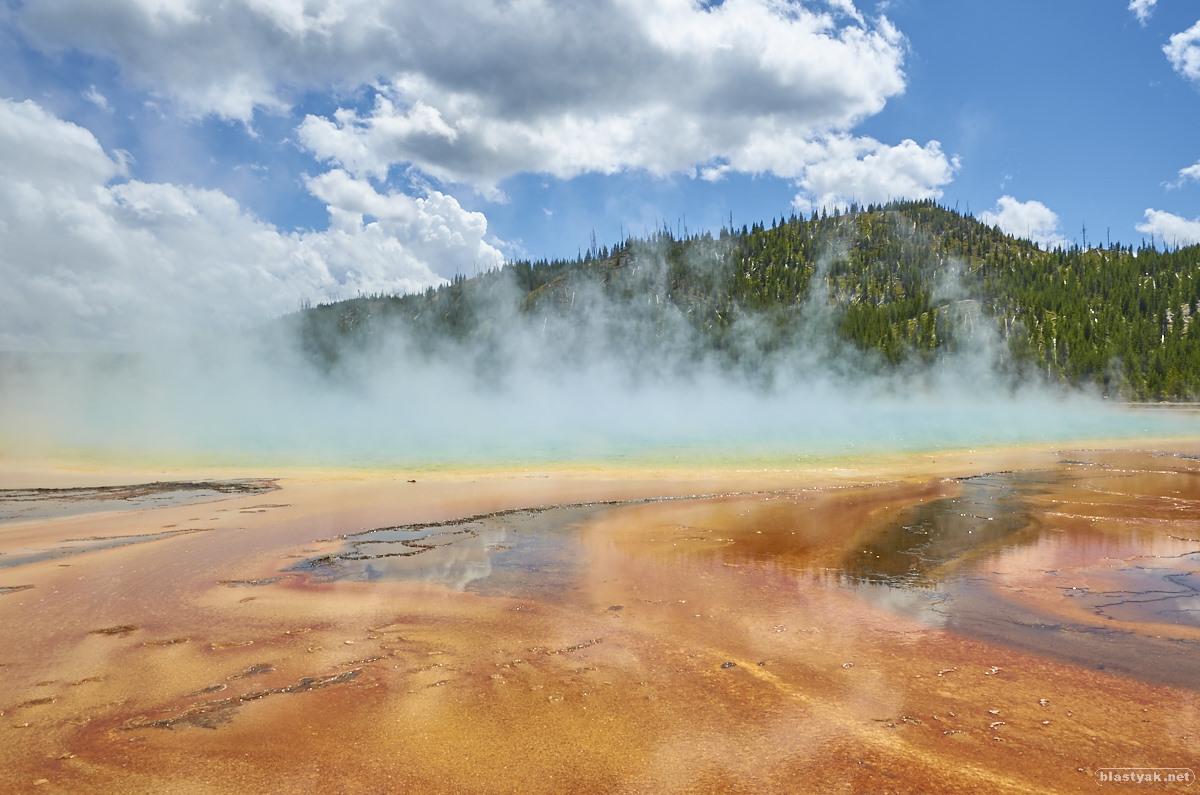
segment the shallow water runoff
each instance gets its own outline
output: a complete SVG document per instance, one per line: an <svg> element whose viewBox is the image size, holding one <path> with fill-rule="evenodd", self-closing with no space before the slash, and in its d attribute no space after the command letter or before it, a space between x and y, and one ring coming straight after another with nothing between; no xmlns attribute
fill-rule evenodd
<svg viewBox="0 0 1200 795"><path fill-rule="evenodd" d="M698 792L1091 792L1110 769L1191 770L1200 754L1200 460L1180 441L1168 452L1101 449L961 457L927 471L931 456L847 474L829 469L637 481L636 476L512 473L434 477L404 473L196 484L213 499L165 483L135 488L12 492L11 516L0 531L0 789L81 792L209 791Z"/></svg>
<svg viewBox="0 0 1200 795"><path fill-rule="evenodd" d="M656 500L617 505L597 503L511 511L434 524L376 528L342 536L343 547L289 567L324 581L415 581L483 594L560 602L596 559L588 550L618 544L627 556L645 559L681 578L744 566L851 592L867 604L929 626L1144 680L1200 691L1200 511L1200 459L1181 454L1092 453L1059 460L1054 468L986 473L906 490L890 485L718 497L690 501ZM643 532L611 532L628 518ZM672 517L681 510L700 517L681 524Z"/></svg>

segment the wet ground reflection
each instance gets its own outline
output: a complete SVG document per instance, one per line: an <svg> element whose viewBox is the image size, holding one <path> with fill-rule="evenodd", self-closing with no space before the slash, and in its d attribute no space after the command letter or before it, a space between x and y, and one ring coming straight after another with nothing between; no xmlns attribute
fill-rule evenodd
<svg viewBox="0 0 1200 795"><path fill-rule="evenodd" d="M277 486L273 479L248 479L239 481L157 482L135 485L61 488L0 489L0 523L32 520L108 511L132 510L167 505L182 505L208 501L231 496L260 494L275 490Z"/></svg>
<svg viewBox="0 0 1200 795"><path fill-rule="evenodd" d="M1027 467L964 478L935 478L925 470L878 468L878 480L824 473L715 482L715 488L779 490L631 501L700 488L690 481L623 488L619 482L513 479L425 485L385 479L283 483L278 504L251 493L204 511L167 507L7 525L0 537L0 575L0 791L177 791L201 779L213 791L351 791L556 792L1071 792L1096 786L1093 767L1187 767L1200 757L1197 666L1200 535L1200 461L1138 452L1041 453L935 469L943 475ZM27 552L79 545L100 543L67 559L15 560Z"/></svg>
<svg viewBox="0 0 1200 795"><path fill-rule="evenodd" d="M1158 456L1130 461L1119 453L1096 453L1090 457L1065 459L1052 469L992 473L917 486L900 484L713 498L682 504L575 505L501 513L436 524L381 528L340 536L341 548L290 567L325 581L418 581L480 594L561 602L589 567L620 566L596 550L617 551L619 559L651 561L659 578L711 578L714 565L770 572L772 587L793 578L853 592L868 605L932 627L1151 682L1200 690L1200 669L1192 661L1200 645L1200 464L1184 456ZM610 601L629 601L631 593L615 593Z"/></svg>
<svg viewBox="0 0 1200 795"><path fill-rule="evenodd" d="M1153 472L1101 458L1089 461L1067 460L1052 471L992 474L964 480L959 494L914 506L874 531L872 541L846 555L844 578L872 603L957 633L1150 682L1200 690L1200 668L1194 664L1200 644L1200 542L1192 528L1200 518L1199 478L1193 466L1158 458Z"/></svg>
<svg viewBox="0 0 1200 795"><path fill-rule="evenodd" d="M599 503L500 512L453 521L379 528L339 536L325 543L345 542L337 551L305 559L287 570L310 573L318 582L359 581L411 581L482 594L551 599L568 588L571 580L578 576L582 555L577 529L587 516L613 504Z"/></svg>
<svg viewBox="0 0 1200 795"><path fill-rule="evenodd" d="M1029 510L1028 500L1032 495L1045 493L1055 480L1055 474L1047 472L1011 472L982 475L960 480L959 493L912 507L872 531L870 541L853 550L843 561L842 571L847 579L896 587L935 587L954 576L963 565L1001 549L1022 545L1036 540L1042 528Z"/></svg>

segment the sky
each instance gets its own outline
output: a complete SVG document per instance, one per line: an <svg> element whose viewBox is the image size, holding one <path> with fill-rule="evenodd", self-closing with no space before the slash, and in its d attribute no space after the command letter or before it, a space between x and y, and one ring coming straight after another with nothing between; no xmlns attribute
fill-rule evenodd
<svg viewBox="0 0 1200 795"><path fill-rule="evenodd" d="M1200 7L1190 0L1010 0L1004 3L903 0L438 0L0 0L0 350L125 349L210 328L247 329L302 306L365 294L409 292L519 260L561 257L663 227L695 233L847 204L930 198L1045 246L1126 244L1174 247L1200 241Z"/></svg>

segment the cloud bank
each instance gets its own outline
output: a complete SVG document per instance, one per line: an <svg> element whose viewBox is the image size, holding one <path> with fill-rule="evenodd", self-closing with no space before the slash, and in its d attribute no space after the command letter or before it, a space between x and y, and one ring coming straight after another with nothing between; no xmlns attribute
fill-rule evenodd
<svg viewBox="0 0 1200 795"><path fill-rule="evenodd" d="M308 180L309 190L329 207L331 225L323 232L284 232L260 220L220 191L128 179L129 165L122 153L107 154L90 131L57 118L32 101L0 100L0 219L0 277L7 287L0 295L0 346L9 348L122 346L189 335L205 328L243 326L296 309L303 300L315 302L364 293L416 291L472 267L494 268L504 261L499 251L484 241L487 221L478 213L467 212L451 197L431 190L424 197L380 193L369 183L336 170Z"/></svg>
<svg viewBox="0 0 1200 795"><path fill-rule="evenodd" d="M316 158L353 174L381 179L395 166L412 167L446 185L467 185L492 199L502 199L501 182L520 173L540 173L566 180L581 174L641 170L654 174L766 173L818 184L819 199L839 171L851 172L831 193L845 198L865 188L855 173L869 149L898 159L911 155L909 141L891 149L869 139L849 140L846 133L904 91L905 38L884 16L868 21L849 0L823 3L751 0L698 4L690 0L599 0L589 3L471 0L430 3L316 0L302 4L285 0L187 0L167 6L124 0L99 5L83 0L52 0L21 8L17 18L30 41L48 53L74 49L112 59L125 77L187 116L211 115L252 125L256 113L288 113L306 92L337 90L350 102L332 113L306 113L297 137ZM954 168L932 141L921 150L928 163L901 171L876 193L916 198L933 195Z"/></svg>
<svg viewBox="0 0 1200 795"><path fill-rule="evenodd" d="M49 0L21 8L17 19L32 40L46 50L74 48L112 58L130 79L193 113L251 122L256 111L288 108L303 90L376 85L385 99L364 120L382 128L392 123L391 144L421 163L423 150L450 131L476 145L500 145L500 162L523 162L526 148L568 150L571 125L625 118L657 140L644 145L649 153L664 141L660 127L670 109L685 114L672 128L694 128L696 122L729 121L723 134L694 129L693 147L737 140L742 119L771 115L787 125L810 129L843 128L881 109L886 99L903 91L903 37L884 19L868 24L849 1L828 4L735 0L701 6L689 0L599 0L591 2L456 0L434 3L364 0L241 0L183 0L169 4L119 0L98 4L80 0ZM494 169L462 157L446 166L471 179L486 179ZM483 127L508 124L524 136L510 145L489 137ZM612 149L587 159L589 169L610 161ZM562 169L585 156L564 151Z"/></svg>
<svg viewBox="0 0 1200 795"><path fill-rule="evenodd" d="M732 170L800 176L794 153L807 150L822 133L845 130L883 108L887 99L903 91L904 38L884 19L872 26L846 14L819 13L804 5L733 0L702 10L688 0L610 1L585 4L521 3L502 8L490 2L460 3L459 14L395 8L392 30L419 28L437 33L407 46L406 56L381 65L373 107L360 111L344 108L330 117L309 116L300 127L301 140L319 157L357 173L383 174L393 163L409 163L443 181L472 185L486 192L516 173L539 172L565 179L585 173L641 169L658 174L686 171L720 157ZM467 53L453 42L480 41Z"/></svg>
<svg viewBox="0 0 1200 795"><path fill-rule="evenodd" d="M110 0L48 0L11 7L4 16L26 45L55 58L84 56L111 65L122 87L147 102L139 111L189 120L226 119L251 136L267 117L283 118L312 169L294 183L328 208L328 229L278 229L220 189L139 179L136 160L117 150L105 151L92 131L56 115L34 101L0 100L0 213L13 220L0 230L0 272L12 287L1 300L0 345L23 347L99 340L121 345L161 325L179 329L255 322L311 301L420 290L454 276L499 266L503 260L482 213L465 209L454 194L504 202L504 181L526 173L567 180L583 175L632 172L718 180L730 173L771 175L795 182L797 207L938 197L960 165L937 141L890 144L853 134L854 128L904 91L907 41L886 17L867 18L850 0L805 3L792 0L602 0L576 4L541 0L455 0L420 4L401 0ZM84 84L75 95L108 119L128 113L113 98L123 93Z"/></svg>

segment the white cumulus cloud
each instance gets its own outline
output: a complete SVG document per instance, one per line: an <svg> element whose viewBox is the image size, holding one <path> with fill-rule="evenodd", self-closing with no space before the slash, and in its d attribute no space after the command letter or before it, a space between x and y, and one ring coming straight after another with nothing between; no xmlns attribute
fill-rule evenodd
<svg viewBox="0 0 1200 795"><path fill-rule="evenodd" d="M1196 181L1200 181L1200 160L1199 162L1179 170L1177 179L1173 182L1165 184L1170 189L1178 189L1189 182Z"/></svg>
<svg viewBox="0 0 1200 795"><path fill-rule="evenodd" d="M596 0L579 4L543 0L444 0L433 4L399 0L137 0L45 0L19 7L13 16L32 44L49 53L74 48L113 59L124 77L187 114L216 116L251 123L256 112L286 112L304 92L338 90L347 98L369 90L370 101L304 119L298 137L315 156L355 175L382 175L395 164L407 164L446 183L468 184L497 199L499 183L513 174L535 172L561 177L639 169L655 173L696 173L696 168L719 160L731 171L800 177L794 151L828 135L842 135L904 91L906 40L884 16L869 20L848 0L819 4L777 0L731 0L703 5L691 0Z"/></svg>
<svg viewBox="0 0 1200 795"><path fill-rule="evenodd" d="M1048 207L1039 201L1033 200L1022 202L1006 194L999 199L994 209L980 213L980 220L986 224L998 227L1005 233L1019 238L1031 240L1047 250L1058 248L1067 248L1069 243L1059 229L1059 217Z"/></svg>
<svg viewBox="0 0 1200 795"><path fill-rule="evenodd" d="M1163 50L1175 71L1187 79L1200 82L1200 20L1186 31L1172 35Z"/></svg>
<svg viewBox="0 0 1200 795"><path fill-rule="evenodd" d="M844 206L849 203L881 203L894 199L941 198L941 187L951 181L959 166L958 158L944 155L937 140L922 146L911 140L906 140L895 146L889 146L869 138L841 136L826 141L822 146L813 148L806 154L811 162L804 166L799 183L804 192L798 195L794 203L799 210L807 211L814 207Z"/></svg>
<svg viewBox="0 0 1200 795"><path fill-rule="evenodd" d="M503 255L485 241L486 218L463 209L453 198L432 191L422 198L376 192L370 184L336 171L309 179L309 189L328 206L333 223L324 232L286 233L258 219L223 192L129 179L124 161L106 154L90 131L57 118L33 102L0 101L0 278L0 345L7 347L90 344L121 345L213 327L246 326L295 309L303 299L318 301L364 293L417 291L459 271L500 266Z"/></svg>
<svg viewBox="0 0 1200 795"><path fill-rule="evenodd" d="M1141 25L1145 26L1153 13L1157 0L1130 0L1128 8L1135 16Z"/></svg>
<svg viewBox="0 0 1200 795"><path fill-rule="evenodd" d="M327 204L331 217L330 231L340 234L379 236L397 246L403 241L404 255L399 260L418 263L443 278L501 266L504 262L498 251L486 242L487 220L482 213L465 211L454 197L432 190L424 197L415 198L401 193L379 194L368 180L354 178L342 170L335 170L307 179L308 190ZM387 278L379 266L389 260L376 257L362 260L370 269L369 278L373 283ZM319 239L322 235L305 235L304 241Z"/></svg>
<svg viewBox="0 0 1200 795"><path fill-rule="evenodd" d="M382 176L393 164L408 163L445 182L472 184L487 195L498 196L498 183L517 173L538 172L565 179L589 172L607 174L634 168L656 173L695 173L695 166L720 160L725 170L793 176L799 173L794 154L817 137L845 129L882 109L888 98L903 91L904 38L884 19L872 26L844 14L842 24L805 6L756 0L731 0L705 11L688 0L612 1L558 6L533 0L498 11L494 3L475 1L473 14L438 16L439 49L423 48L419 63L379 80L374 106L364 111L343 109L329 117L310 116L301 124L300 139L316 156L355 173Z"/></svg>
<svg viewBox="0 0 1200 795"><path fill-rule="evenodd" d="M1154 244L1172 248L1200 243L1200 219L1188 219L1162 210L1149 209L1145 210L1145 221L1136 225L1136 229L1143 234L1151 235Z"/></svg>
<svg viewBox="0 0 1200 795"><path fill-rule="evenodd" d="M26 162L2 173L0 266L19 286L0 300L33 307L56 301L54 312L0 315L0 336L54 322L78 338L110 336L131 313L217 319L262 317L310 300L416 289L455 274L498 266L503 261L483 215L466 211L451 193L466 185L488 199L502 200L504 180L531 172L561 178L632 171L718 180L729 174L765 174L795 181L798 205L938 197L959 167L937 141L890 144L852 134L855 127L905 90L906 38L883 16L865 16L851 0L726 0L717 4L685 0L440 0L105 0L44 0L14 6L5 17L29 45L51 56L80 51L112 64L123 85L144 91L154 108L183 118L220 118L252 126L261 114L294 114L296 143L323 165L302 184L329 209L329 229L291 233L264 222L224 192L137 181L123 152L105 152L90 131L42 114L43 138L11 141ZM398 170L433 188L407 195L382 188ZM301 111L299 101L325 97L333 110ZM17 114L11 102L0 109L0 126ZM87 98L103 108L104 95L89 88ZM46 247L57 248L51 260L34 255ZM20 215L34 205L46 212Z"/></svg>

